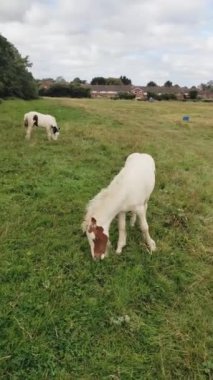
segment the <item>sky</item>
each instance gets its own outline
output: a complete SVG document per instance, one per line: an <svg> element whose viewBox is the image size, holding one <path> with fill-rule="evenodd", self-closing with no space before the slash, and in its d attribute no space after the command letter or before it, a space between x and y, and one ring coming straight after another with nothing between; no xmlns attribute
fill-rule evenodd
<svg viewBox="0 0 213 380"><path fill-rule="evenodd" d="M37 79L62 77L69 81L77 77L88 82L94 77L98 76L109 77L118 77L124 75L131 79L134 85L145 85L150 81L154 81L159 85L163 85L168 79L174 84L190 86L208 82L213 79L213 0L0 0L0 33L10 41L18 49L22 56L28 55L33 65L31 69L33 76Z"/></svg>

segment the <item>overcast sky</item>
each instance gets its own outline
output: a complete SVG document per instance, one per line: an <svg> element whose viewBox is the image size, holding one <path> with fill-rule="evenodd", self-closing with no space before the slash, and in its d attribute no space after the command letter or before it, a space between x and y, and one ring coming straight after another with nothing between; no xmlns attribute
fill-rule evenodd
<svg viewBox="0 0 213 380"><path fill-rule="evenodd" d="M175 84L191 86L206 82L213 79L213 0L0 0L0 33L16 46L22 56L28 55L33 65L31 70L35 78L41 78L62 76L69 81L77 77L90 81L94 76L115 77L126 75L135 85L146 85L148 81L153 80L161 86L166 80L171 80Z"/></svg>

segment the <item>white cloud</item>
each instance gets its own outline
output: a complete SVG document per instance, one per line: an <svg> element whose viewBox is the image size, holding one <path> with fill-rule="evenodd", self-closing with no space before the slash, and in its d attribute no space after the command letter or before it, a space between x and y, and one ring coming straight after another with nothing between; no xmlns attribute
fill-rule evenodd
<svg viewBox="0 0 213 380"><path fill-rule="evenodd" d="M25 13L30 6L33 1L34 0L20 0L16 1L10 0L1 0L0 5L0 21L3 22L7 22L13 20L23 20L24 16Z"/></svg>
<svg viewBox="0 0 213 380"><path fill-rule="evenodd" d="M20 0L16 2L9 0L0 0L0 29L3 35L18 48L22 55L28 55L33 63L32 72L36 78L64 76L67 80L71 80L76 76L89 81L95 76L116 76L125 75L131 78L134 84L145 84L152 79L160 85L169 79L174 83L192 85L212 79L211 63L213 59L212 19L211 0L180 0L176 2L169 0L48 0Z"/></svg>

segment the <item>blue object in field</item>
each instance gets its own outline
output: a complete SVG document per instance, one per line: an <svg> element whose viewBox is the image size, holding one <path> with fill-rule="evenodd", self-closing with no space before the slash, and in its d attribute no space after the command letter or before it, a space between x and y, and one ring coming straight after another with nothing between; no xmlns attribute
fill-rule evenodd
<svg viewBox="0 0 213 380"><path fill-rule="evenodd" d="M190 119L191 118L187 115L184 115L182 118L183 121L189 121Z"/></svg>

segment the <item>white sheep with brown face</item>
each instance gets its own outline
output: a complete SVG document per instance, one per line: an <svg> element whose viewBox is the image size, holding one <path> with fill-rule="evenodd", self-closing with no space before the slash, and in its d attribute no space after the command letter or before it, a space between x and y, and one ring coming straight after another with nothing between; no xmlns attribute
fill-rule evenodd
<svg viewBox="0 0 213 380"><path fill-rule="evenodd" d="M60 129L57 124L55 117L37 112L35 111L30 111L24 115L24 125L26 129L26 139L30 139L33 130L39 127L45 128L46 130L48 140L50 141L51 139L56 140L58 139L60 131Z"/></svg>
<svg viewBox="0 0 213 380"><path fill-rule="evenodd" d="M139 219L140 226L146 242L151 252L156 249L156 243L150 238L148 224L146 218L146 214L149 198L154 188L155 182L155 164L153 159L149 154L133 153L127 159L124 166L114 178L107 188L101 190L88 204L84 221L82 224L83 229L86 233L90 246L91 252L93 259L103 259L107 254L109 243L109 230L112 220L118 215L119 236L118 240L116 253L120 254L123 248L126 244L126 212L132 212L131 225L134 226L137 215Z"/></svg>

